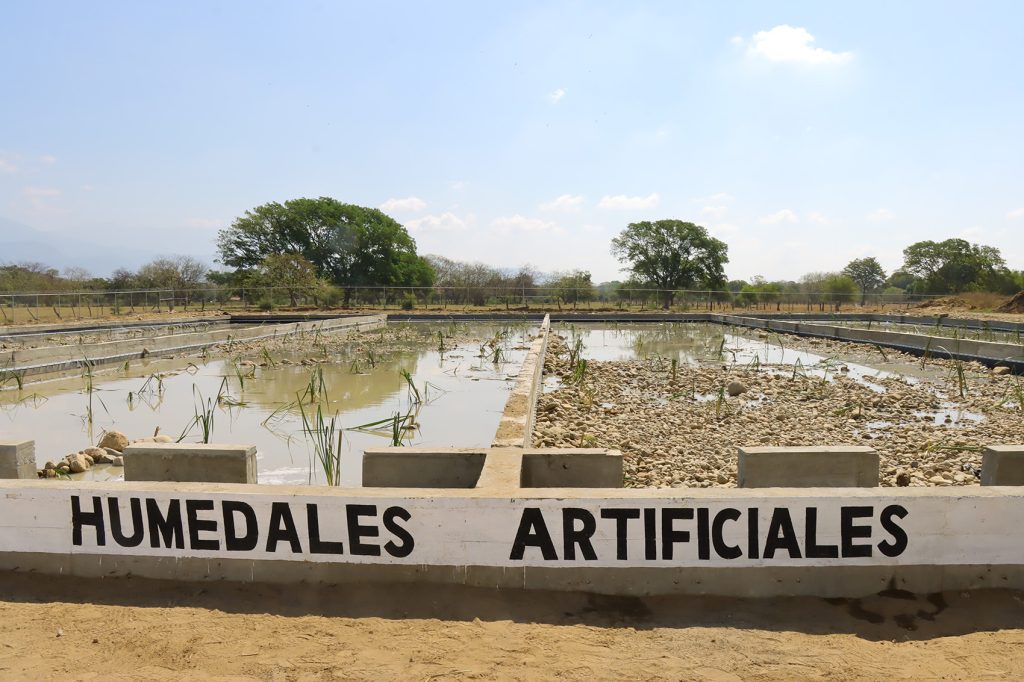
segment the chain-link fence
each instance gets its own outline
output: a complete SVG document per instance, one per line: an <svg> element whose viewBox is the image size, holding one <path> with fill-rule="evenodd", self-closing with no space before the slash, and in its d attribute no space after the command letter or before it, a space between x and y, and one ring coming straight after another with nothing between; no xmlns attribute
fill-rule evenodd
<svg viewBox="0 0 1024 682"><path fill-rule="evenodd" d="M0 324L10 324L212 312L265 312L295 310L421 310L458 312L476 310L541 310L562 311L581 310L658 311L726 311L835 312L859 308L862 303L875 309L920 304L936 296L815 292L737 292L706 290L667 290L646 288L461 286L407 287L366 286L301 288L284 287L238 288L212 286L199 288L110 291L106 290L26 293L0 293Z"/></svg>

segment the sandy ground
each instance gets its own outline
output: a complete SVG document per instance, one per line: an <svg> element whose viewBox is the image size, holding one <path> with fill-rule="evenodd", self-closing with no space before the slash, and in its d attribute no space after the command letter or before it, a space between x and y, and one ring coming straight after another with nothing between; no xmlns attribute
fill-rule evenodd
<svg viewBox="0 0 1024 682"><path fill-rule="evenodd" d="M338 588L248 586L220 584L182 586L138 579L88 580L0 574L0 679L151 680L462 680L590 680L1013 679L1024 675L1024 595L1012 591L983 591L915 596L900 592L858 600L679 598L637 599L576 594L507 592L455 587L373 586Z"/></svg>

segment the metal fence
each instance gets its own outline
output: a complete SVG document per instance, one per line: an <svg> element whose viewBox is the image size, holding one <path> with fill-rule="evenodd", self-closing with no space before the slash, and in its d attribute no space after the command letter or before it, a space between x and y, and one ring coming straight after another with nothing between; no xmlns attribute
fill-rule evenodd
<svg viewBox="0 0 1024 682"><path fill-rule="evenodd" d="M208 287L177 289L67 291L63 292L0 293L0 324L11 324L103 318L145 314L216 311L233 312L333 309L370 310L461 310L484 309L513 310L611 310L634 311L669 309L676 311L699 310L748 310L801 312L831 312L858 307L861 303L878 308L914 305L939 297L920 295L853 294L822 292L733 292L717 290L668 290L644 288L552 287L471 286L395 287L372 286L303 288L277 287Z"/></svg>

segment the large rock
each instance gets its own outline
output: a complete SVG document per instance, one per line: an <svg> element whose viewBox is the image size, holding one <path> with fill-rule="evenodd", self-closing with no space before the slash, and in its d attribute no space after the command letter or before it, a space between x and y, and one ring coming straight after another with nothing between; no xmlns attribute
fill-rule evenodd
<svg viewBox="0 0 1024 682"><path fill-rule="evenodd" d="M1011 371L1009 367L1005 366L998 366L992 369L992 375L998 376L1010 374Z"/></svg>
<svg viewBox="0 0 1024 682"><path fill-rule="evenodd" d="M69 459L69 469L71 473L82 473L88 469L89 465L86 456L79 454L74 454Z"/></svg>
<svg viewBox="0 0 1024 682"><path fill-rule="evenodd" d="M746 385L738 381L734 380L727 383L726 390L730 396L737 396L747 391Z"/></svg>
<svg viewBox="0 0 1024 682"><path fill-rule="evenodd" d="M101 448L110 448L122 453L124 449L128 447L129 443L128 438L123 433L116 431L108 431L104 435L97 446Z"/></svg>

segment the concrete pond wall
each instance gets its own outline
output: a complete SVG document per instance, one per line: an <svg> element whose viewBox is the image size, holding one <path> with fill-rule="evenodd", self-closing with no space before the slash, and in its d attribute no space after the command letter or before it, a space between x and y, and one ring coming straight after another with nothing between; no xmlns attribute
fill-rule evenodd
<svg viewBox="0 0 1024 682"><path fill-rule="evenodd" d="M617 595L702 594L741 596L805 595L856 597L894 588L918 592L991 587L1024 588L1024 445L993 446L985 452L981 487L878 488L878 453L864 447L739 448L740 489L623 489L621 453L604 449L531 449L531 431L551 319L546 318L521 370L492 448L383 448L364 452L362 487L260 486L251 445L147 444L125 450L126 482L24 480L20 466L30 445L0 442L0 471L13 477L0 482L0 570L101 577L130 575L186 581L224 580L287 583L356 584L366 582L450 583L489 587L574 590Z"/></svg>
<svg viewBox="0 0 1024 682"><path fill-rule="evenodd" d="M387 322L384 315L337 317L332 319L284 324L267 324L258 326L230 328L152 337L144 339L132 339L85 344L73 344L21 350L0 350L0 368L7 372L18 372L29 375L66 370L93 364L115 363L137 358L163 355L196 350L224 343L250 341L305 333L372 330L385 326Z"/></svg>
<svg viewBox="0 0 1024 682"><path fill-rule="evenodd" d="M393 448L366 452L363 488L131 481L120 483L0 480L0 570L97 577L131 575L187 581L226 580L341 584L396 581L584 591L620 595L686 594L860 596L893 587L918 592L987 587L1024 588L1024 487L996 485L965 488L759 487L732 489L622 489L622 456L616 451L513 448L467 449ZM212 476L247 447L220 446L189 457L208 457L207 470ZM1019 477L1024 445L985 453L1003 461L997 469ZM793 453L785 453L796 485L806 484ZM848 471L853 485L864 475L855 465ZM188 448L170 443L156 448Z"/></svg>

